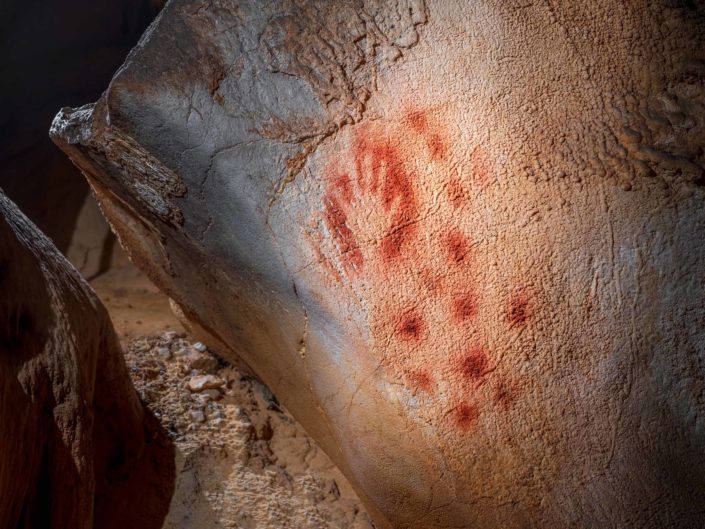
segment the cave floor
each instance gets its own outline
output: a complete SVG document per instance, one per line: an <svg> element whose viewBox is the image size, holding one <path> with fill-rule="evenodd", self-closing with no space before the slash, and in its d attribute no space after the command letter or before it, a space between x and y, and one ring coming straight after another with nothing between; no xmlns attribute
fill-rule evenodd
<svg viewBox="0 0 705 529"><path fill-rule="evenodd" d="M107 308L121 341L132 380L143 401L170 434L176 446L176 478L175 491L163 529L209 529L213 528L272 529L291 527L306 529L373 529L368 516L347 481L324 453L276 400L264 385L242 373L190 337L170 310L168 299L137 269L129 264L112 269L90 282Z"/></svg>

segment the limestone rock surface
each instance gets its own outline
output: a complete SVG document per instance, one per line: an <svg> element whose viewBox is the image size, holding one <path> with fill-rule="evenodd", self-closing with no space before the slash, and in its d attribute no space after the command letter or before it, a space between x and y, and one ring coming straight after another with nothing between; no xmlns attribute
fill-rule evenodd
<svg viewBox="0 0 705 529"><path fill-rule="evenodd" d="M144 529L160 529L173 488L173 449L154 419L146 414L131 383L115 332L106 312L89 287L53 245L4 195L0 196L0 388L0 527L23 529L42 527L74 529L134 527Z"/></svg>
<svg viewBox="0 0 705 529"><path fill-rule="evenodd" d="M95 104L61 111L51 128L54 139L85 173L120 240L135 261L167 293L204 342L230 358L241 358L271 389L348 476L379 528L699 528L705 525L705 255L705 61L705 13L700 3L663 1L557 3L441 0L262 2L172 0Z"/></svg>

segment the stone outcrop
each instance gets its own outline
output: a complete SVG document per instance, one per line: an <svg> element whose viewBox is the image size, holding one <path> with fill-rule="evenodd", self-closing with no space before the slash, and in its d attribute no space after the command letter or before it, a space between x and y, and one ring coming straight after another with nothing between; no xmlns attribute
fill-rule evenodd
<svg viewBox="0 0 705 529"><path fill-rule="evenodd" d="M145 412L131 383L118 341L106 312L89 287L45 236L0 192L0 370L0 527L23 529L37 527L74 529L131 527L158 529L167 511L174 479L173 449L155 419Z"/></svg>
<svg viewBox="0 0 705 529"><path fill-rule="evenodd" d="M705 134L705 16L693 2L566 3L470 2L446 0L281 1L256 4L175 0L169 3L97 103L59 113L53 125L52 137L85 173L116 233L133 258L168 295L204 341L230 358L240 358L263 380L348 476L379 527L416 528L637 527L695 529L705 525L705 379L705 208Z"/></svg>

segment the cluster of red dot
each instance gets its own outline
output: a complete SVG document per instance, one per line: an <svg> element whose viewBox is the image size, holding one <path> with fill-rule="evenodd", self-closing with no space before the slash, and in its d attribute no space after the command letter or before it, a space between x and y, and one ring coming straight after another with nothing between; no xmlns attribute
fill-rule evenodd
<svg viewBox="0 0 705 529"><path fill-rule="evenodd" d="M349 227L346 213L356 200L353 184L358 192L376 195L389 221L378 248L379 259L383 266L389 266L402 257L418 233L419 202L411 173L406 169L400 148L391 138L367 132L355 138L353 146L354 178L347 171L331 174L324 202L325 221L338 246L340 262L347 273L353 275L362 273L365 266L363 255L356 236ZM433 125L425 112L415 111L407 114L403 121L409 133L418 135L425 144L431 159L440 163L448 156L449 147L439 126ZM492 372L490 356L484 346L472 346L463 354L453 360L452 368L456 376L474 386ZM403 342L416 346L428 337L427 322L416 307L407 307L390 316L396 337ZM449 266L466 266L471 258L471 241L461 230L452 230L442 236L441 244ZM448 316L458 325L466 325L478 316L479 303L473 289L452 295ZM532 316L532 302L526 292L521 289L507 301L503 316L511 329L525 327ZM455 404L450 415L456 427L463 431L469 430L479 418L479 410L476 404L464 398ZM435 384L433 367L404 373L404 378L413 388L429 393L433 392ZM500 378L494 386L493 400L500 409L508 410L515 398L517 390L516 384ZM481 150L476 150L471 157L471 169L473 181L483 185L491 179L491 167ZM468 202L468 194L459 178L451 176L446 188L450 204L455 208L462 208Z"/></svg>

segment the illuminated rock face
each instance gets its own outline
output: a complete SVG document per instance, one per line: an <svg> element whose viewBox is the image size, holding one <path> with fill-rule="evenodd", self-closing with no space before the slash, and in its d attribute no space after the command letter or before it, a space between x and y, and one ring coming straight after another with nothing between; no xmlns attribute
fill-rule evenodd
<svg viewBox="0 0 705 529"><path fill-rule="evenodd" d="M240 358L264 380L349 476L380 527L428 528L625 527L701 527L705 520L698 506L705 500L705 306L704 111L703 13L692 7L640 2L617 6L610 2L563 6L439 0L435 2L279 3L263 6L225 2L171 2L96 105L64 111L54 120L53 137L84 171L119 237L137 263L175 300L187 319L227 356Z"/></svg>
<svg viewBox="0 0 705 529"><path fill-rule="evenodd" d="M89 287L46 237L0 192L0 381L0 527L21 529L39 527L66 529L133 527L143 529L159 529L166 513L173 485L173 451L168 443L163 445L157 420L146 415L132 386L118 341L106 312Z"/></svg>

